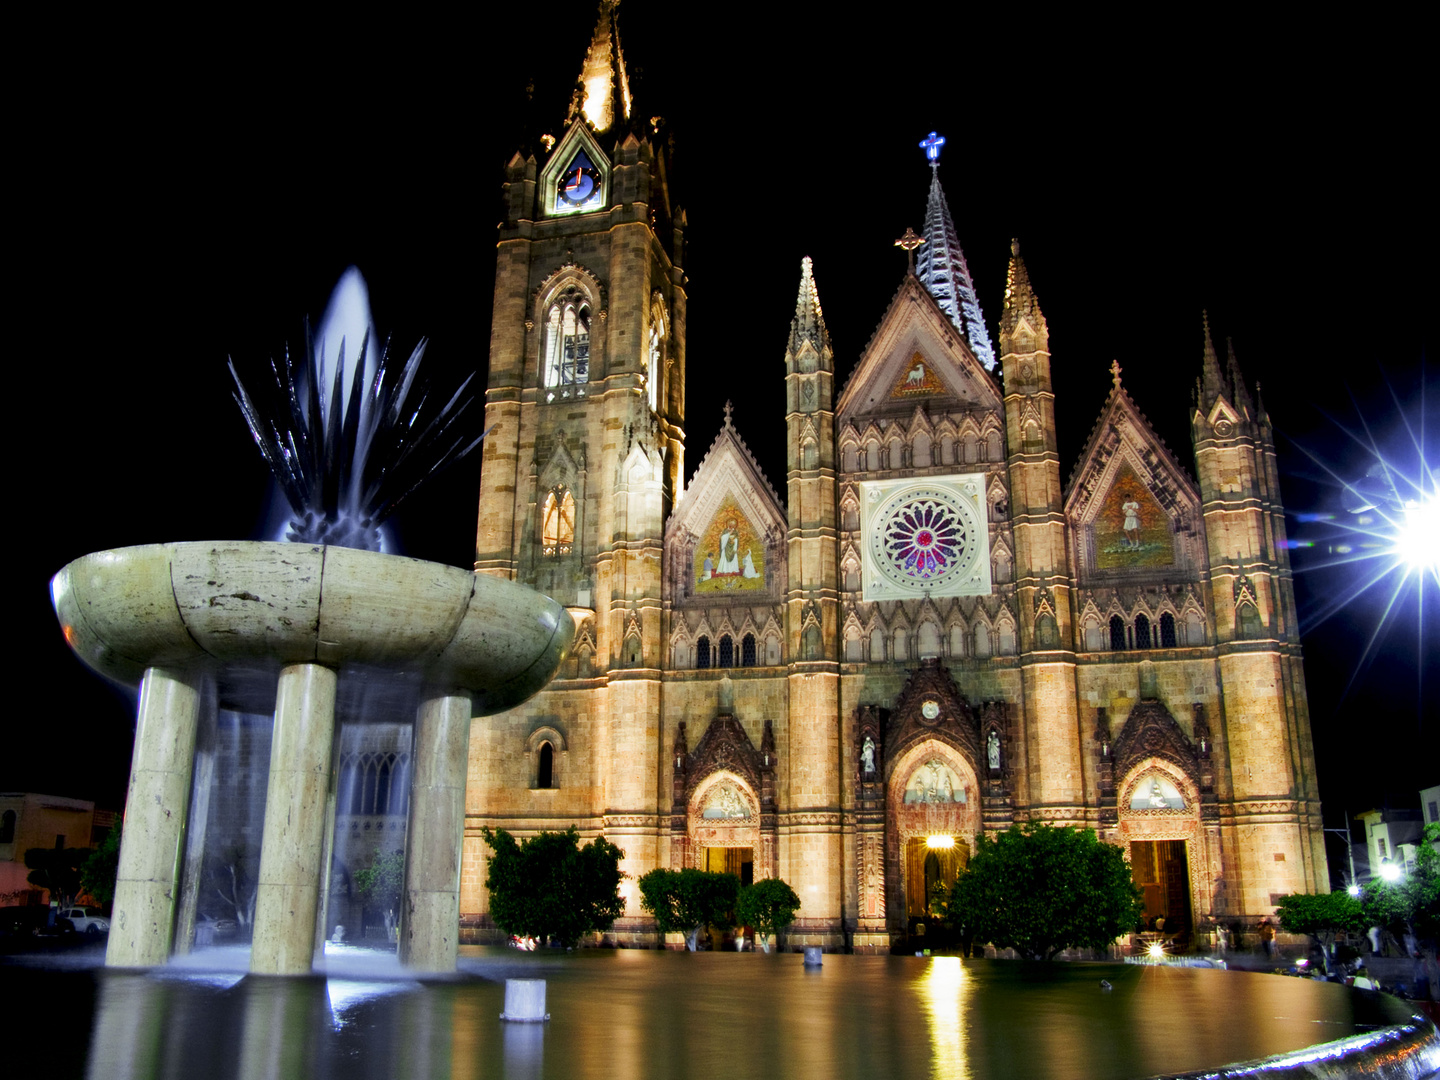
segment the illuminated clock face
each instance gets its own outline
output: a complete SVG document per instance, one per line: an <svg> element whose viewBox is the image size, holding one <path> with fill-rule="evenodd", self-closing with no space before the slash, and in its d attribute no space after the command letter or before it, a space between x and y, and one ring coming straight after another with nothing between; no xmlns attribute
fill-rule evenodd
<svg viewBox="0 0 1440 1080"><path fill-rule="evenodd" d="M602 174L583 150L576 154L557 181L554 208L556 212L572 212L600 208L602 195Z"/></svg>

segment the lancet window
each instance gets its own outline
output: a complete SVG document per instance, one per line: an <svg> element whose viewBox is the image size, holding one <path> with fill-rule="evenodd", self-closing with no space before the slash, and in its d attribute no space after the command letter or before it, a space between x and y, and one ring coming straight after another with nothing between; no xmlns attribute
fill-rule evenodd
<svg viewBox="0 0 1440 1080"><path fill-rule="evenodd" d="M663 300L657 296L652 305L646 365L646 378L648 399L651 411L658 414L661 410L660 394L665 370L665 343L667 319Z"/></svg>
<svg viewBox="0 0 1440 1080"><path fill-rule="evenodd" d="M547 493L542 508L542 551L545 556L567 555L571 552L574 541L575 504L571 492L564 488L557 488Z"/></svg>
<svg viewBox="0 0 1440 1080"><path fill-rule="evenodd" d="M1160 642L1162 648L1173 648L1177 645L1176 625L1174 615L1165 611L1160 618Z"/></svg>
<svg viewBox="0 0 1440 1080"><path fill-rule="evenodd" d="M590 306L583 292L574 284L563 291L550 308L546 318L543 373L545 386L553 391L546 400L584 396L589 374L590 344Z"/></svg>
<svg viewBox="0 0 1440 1080"><path fill-rule="evenodd" d="M741 667L755 667L757 662L756 645L756 640L753 633L748 633L742 638L741 653Z"/></svg>
<svg viewBox="0 0 1440 1080"><path fill-rule="evenodd" d="M721 635L719 643L717 667L729 668L734 666L734 649L733 640L729 634Z"/></svg>
<svg viewBox="0 0 1440 1080"><path fill-rule="evenodd" d="M708 636L701 635L698 639L696 646L696 669L708 669L712 666L711 643Z"/></svg>

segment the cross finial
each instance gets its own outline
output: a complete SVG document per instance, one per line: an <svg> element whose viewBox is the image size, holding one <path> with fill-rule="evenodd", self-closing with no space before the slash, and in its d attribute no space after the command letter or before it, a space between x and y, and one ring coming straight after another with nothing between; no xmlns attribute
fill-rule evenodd
<svg viewBox="0 0 1440 1080"><path fill-rule="evenodd" d="M1117 360L1112 360L1112 364L1109 369L1112 375L1114 386L1118 388L1121 384L1121 373L1122 369Z"/></svg>
<svg viewBox="0 0 1440 1080"><path fill-rule="evenodd" d="M943 136L939 136L933 131L917 145L925 151L927 159L933 167L937 166L941 150L946 141Z"/></svg>
<svg viewBox="0 0 1440 1080"><path fill-rule="evenodd" d="M902 248L907 252L908 260L908 272L912 277L915 273L915 257L914 252L920 245L927 243L925 239L914 233L913 229L907 227L906 233L899 239L895 240L895 246Z"/></svg>
<svg viewBox="0 0 1440 1080"><path fill-rule="evenodd" d="M724 406L724 423L726 428L732 428L732 424L731 419L733 410L733 406L731 400L727 399Z"/></svg>

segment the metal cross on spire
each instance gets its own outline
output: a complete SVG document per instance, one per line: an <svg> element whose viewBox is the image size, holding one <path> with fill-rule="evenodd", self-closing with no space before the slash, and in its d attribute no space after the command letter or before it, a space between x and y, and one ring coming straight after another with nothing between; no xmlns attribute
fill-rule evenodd
<svg viewBox="0 0 1440 1080"><path fill-rule="evenodd" d="M941 150L946 141L943 136L938 136L936 132L932 130L927 137L918 144L925 151L927 159L933 167L937 167Z"/></svg>
<svg viewBox="0 0 1440 1080"><path fill-rule="evenodd" d="M907 227L906 233L900 238L895 241L894 245L905 250L908 257L908 271L911 276L915 276L915 250L927 242L924 238L919 236L911 228Z"/></svg>

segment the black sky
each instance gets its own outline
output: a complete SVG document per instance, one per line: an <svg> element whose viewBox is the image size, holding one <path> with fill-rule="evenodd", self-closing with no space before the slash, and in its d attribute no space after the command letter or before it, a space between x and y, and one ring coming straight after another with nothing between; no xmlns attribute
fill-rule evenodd
<svg viewBox="0 0 1440 1080"><path fill-rule="evenodd" d="M1190 468L1189 389L1200 369L1200 311L1208 307L1217 336L1232 335L1247 380L1259 380L1281 439L1282 484L1290 512L1336 510L1334 487L1301 447L1344 475L1364 472L1369 452L1346 434L1362 417L1389 453L1403 454L1427 381L1431 415L1440 399L1425 355L1433 333L1435 219L1418 46L1362 18L1342 28L1256 20L1165 27L1104 16L985 15L972 7L839 19L824 5L782 16L626 0L620 22L641 113L666 115L675 129L675 193L689 215L687 466L693 470L719 427L723 400L773 483L784 484L782 356L803 255L811 256L842 379L852 368L905 272L894 238L922 224L929 173L916 143L933 128L948 138L941 175L992 334L1000 311L1010 237L1018 236L1050 328L1064 475L1067 479L1109 389L1108 365L1118 358L1126 387L1182 462ZM70 558L136 542L258 536L269 482L229 395L225 357L250 365L302 340L302 318L318 318L338 274L355 262L368 278L377 326L403 349L428 334L433 377L447 384L485 368L502 163L522 141L559 128L594 17L584 1L493 18L487 26L353 27L322 39L296 27L240 26L180 59L146 50L84 49L62 59L19 121L10 171L22 180L11 223L16 530L20 564L20 676L37 673L56 694L14 701L0 766L0 788L122 801L133 722L132 705L69 657L48 605L46 579ZM1419 672L1435 665L1435 617L1419 637L1411 599L1346 692L1382 604L1362 599L1322 624L1312 618L1356 573L1323 569L1329 525L1292 520L1292 535L1321 544L1295 553L1315 738L1327 818L1385 800L1405 804L1437 777L1436 689L1416 695ZM397 522L405 553L467 566L472 556L479 460L466 462L417 499Z"/></svg>

